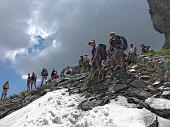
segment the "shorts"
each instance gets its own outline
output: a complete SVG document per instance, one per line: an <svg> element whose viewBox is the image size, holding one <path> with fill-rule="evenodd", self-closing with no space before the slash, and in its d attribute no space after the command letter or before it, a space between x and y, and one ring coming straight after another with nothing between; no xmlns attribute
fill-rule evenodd
<svg viewBox="0 0 170 127"><path fill-rule="evenodd" d="M123 55L124 54L124 50L120 49L117 49L117 52L116 57L119 57Z"/></svg>
<svg viewBox="0 0 170 127"><path fill-rule="evenodd" d="M111 59L112 61L116 59L116 54L117 56L118 49L114 48L112 52L112 53Z"/></svg>
<svg viewBox="0 0 170 127"><path fill-rule="evenodd" d="M6 89L4 89L2 94L7 94L8 90Z"/></svg>

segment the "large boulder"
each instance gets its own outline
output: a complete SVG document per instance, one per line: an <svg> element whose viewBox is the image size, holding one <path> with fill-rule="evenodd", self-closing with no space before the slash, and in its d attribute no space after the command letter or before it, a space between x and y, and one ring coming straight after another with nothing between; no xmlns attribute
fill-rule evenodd
<svg viewBox="0 0 170 127"><path fill-rule="evenodd" d="M152 22L153 20L153 25L156 31L160 32L161 33L165 34L165 38L166 38L164 46L164 48L170 48L170 0L148 0L149 5L150 9L149 10L151 16Z"/></svg>
<svg viewBox="0 0 170 127"><path fill-rule="evenodd" d="M158 127L158 120L156 115L152 113L145 109L143 110L145 110L145 114L142 116L144 116L143 120L144 119L145 126L148 127Z"/></svg>
<svg viewBox="0 0 170 127"><path fill-rule="evenodd" d="M119 92L123 90L125 90L129 87L125 84L118 84L116 85L115 85L109 88L109 91L113 93L115 93Z"/></svg>
<svg viewBox="0 0 170 127"><path fill-rule="evenodd" d="M130 83L130 86L137 88L142 88L146 86L146 82L145 84L144 80L140 79L136 80L134 80L134 81Z"/></svg>
<svg viewBox="0 0 170 127"><path fill-rule="evenodd" d="M153 111L160 116L165 117L170 117L170 100L159 98L149 98L145 100L145 102L151 109Z"/></svg>
<svg viewBox="0 0 170 127"><path fill-rule="evenodd" d="M102 104L102 100L93 100L91 101L84 101L79 104L78 108L84 111L87 111L92 109L97 106L100 106Z"/></svg>
<svg viewBox="0 0 170 127"><path fill-rule="evenodd" d="M151 79L151 77L146 75L144 75L139 78L146 81Z"/></svg>
<svg viewBox="0 0 170 127"><path fill-rule="evenodd" d="M170 89L169 91L165 91L162 93L162 97L165 98L170 99Z"/></svg>

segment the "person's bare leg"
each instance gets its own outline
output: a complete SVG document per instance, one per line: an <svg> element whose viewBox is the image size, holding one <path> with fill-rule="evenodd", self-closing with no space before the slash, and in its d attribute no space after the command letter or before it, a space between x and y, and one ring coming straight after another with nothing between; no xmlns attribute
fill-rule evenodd
<svg viewBox="0 0 170 127"><path fill-rule="evenodd" d="M102 71L102 67L99 67L98 70L99 75L99 79L102 79L103 75Z"/></svg>

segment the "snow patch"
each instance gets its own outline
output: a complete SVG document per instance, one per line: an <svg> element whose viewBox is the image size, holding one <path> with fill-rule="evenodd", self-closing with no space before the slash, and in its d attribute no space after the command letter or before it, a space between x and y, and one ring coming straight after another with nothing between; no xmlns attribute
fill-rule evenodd
<svg viewBox="0 0 170 127"><path fill-rule="evenodd" d="M62 89L60 90L59 90L47 93L46 95L36 100L30 104L23 108L11 114L0 120L0 127L126 127L124 126L131 127L145 127L144 119L143 119L146 115L146 111L142 109L128 108L122 105L127 105L126 103L126 99L122 97L118 97L118 101L111 101L111 103L107 104L106 105L97 107L89 111L82 111L77 109L78 104L85 98L81 98L78 94L73 95L69 95L69 94L66 89Z"/></svg>

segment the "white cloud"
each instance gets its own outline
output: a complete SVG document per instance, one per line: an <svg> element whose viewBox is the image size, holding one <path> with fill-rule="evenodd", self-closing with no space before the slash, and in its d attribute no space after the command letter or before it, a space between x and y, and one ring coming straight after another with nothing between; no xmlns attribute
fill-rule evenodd
<svg viewBox="0 0 170 127"><path fill-rule="evenodd" d="M64 66L76 64L80 55L85 54L91 54L90 47L88 47L87 42L92 39L96 39L99 42L108 44L108 33L112 31L122 34L130 41L132 41L136 44L143 42L147 42L154 41L150 43L151 47L158 48L161 44L162 38L153 30L151 21L149 16L147 3L146 1L128 0L107 0L107 2L104 0L47 0L44 1L40 0L2 0L0 6L0 20L1 18L0 27L0 57L4 59L4 57L11 60L13 69L14 68L22 75L35 71L38 75L42 67L45 67L51 69L56 67L59 71ZM35 37L39 36L43 39L40 41Z"/></svg>
<svg viewBox="0 0 170 127"><path fill-rule="evenodd" d="M4 60L5 59L8 59L12 61L14 61L16 59L17 55L25 55L23 56L28 55L28 53L27 49L21 48L23 49L11 50L6 51L5 56Z"/></svg>

